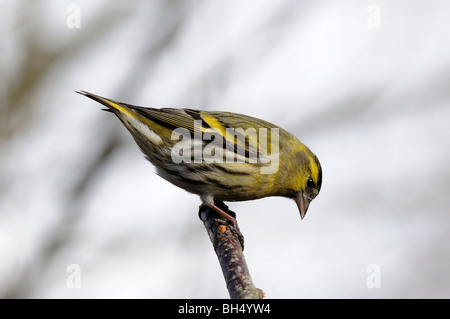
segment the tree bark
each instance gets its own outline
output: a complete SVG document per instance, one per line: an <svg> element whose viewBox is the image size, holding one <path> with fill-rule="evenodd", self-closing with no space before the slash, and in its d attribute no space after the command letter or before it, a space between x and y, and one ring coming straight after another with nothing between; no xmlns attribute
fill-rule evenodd
<svg viewBox="0 0 450 319"><path fill-rule="evenodd" d="M234 229L231 223L209 207L202 205L199 211L199 217L203 222L210 238L219 261L231 299L262 299L265 293L260 289L255 287L251 278L245 259L243 252L243 243ZM234 217L235 213L229 210L227 206L222 202L217 201L215 205L222 209L229 214Z"/></svg>

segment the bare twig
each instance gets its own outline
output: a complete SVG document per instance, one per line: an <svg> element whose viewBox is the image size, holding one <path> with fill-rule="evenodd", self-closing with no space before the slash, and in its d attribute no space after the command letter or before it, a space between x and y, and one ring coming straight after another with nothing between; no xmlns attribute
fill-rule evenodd
<svg viewBox="0 0 450 319"><path fill-rule="evenodd" d="M224 218L207 206L201 206L199 212L199 218L203 221L215 250L217 256L219 260L231 299L260 299L264 297L264 292L260 289L255 287L251 278L242 250L243 249L238 235L233 229L233 227L228 220ZM221 202L216 202L216 205L231 215L235 216L234 212L230 211L226 205Z"/></svg>

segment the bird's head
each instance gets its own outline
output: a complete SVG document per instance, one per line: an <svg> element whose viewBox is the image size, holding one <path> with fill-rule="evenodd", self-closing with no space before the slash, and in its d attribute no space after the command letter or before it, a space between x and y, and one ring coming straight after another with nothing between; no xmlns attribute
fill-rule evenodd
<svg viewBox="0 0 450 319"><path fill-rule="evenodd" d="M315 155L307 148L303 145L302 149L296 152L291 164L292 169L288 169L290 175L287 180L291 181L289 193L285 196L295 200L299 210L301 219L303 219L308 209L310 202L319 194L322 183L322 169L319 161L316 155Z"/></svg>
<svg viewBox="0 0 450 319"><path fill-rule="evenodd" d="M304 169L305 173L301 181L300 188L296 195L295 200L298 207L300 213L301 219L303 219L308 209L310 203L319 193L321 188L322 182L322 169L318 157L311 153L306 156L308 160L309 164L309 169L307 168Z"/></svg>

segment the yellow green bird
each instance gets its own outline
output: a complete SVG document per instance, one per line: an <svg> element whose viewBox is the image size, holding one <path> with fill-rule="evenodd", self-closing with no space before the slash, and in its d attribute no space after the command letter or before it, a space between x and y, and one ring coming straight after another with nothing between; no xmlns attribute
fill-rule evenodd
<svg viewBox="0 0 450 319"><path fill-rule="evenodd" d="M76 91L106 106L106 110L115 114L129 131L145 156L156 168L158 175L175 185L189 192L199 195L204 205L208 206L237 225L235 219L215 205L214 201L239 201L252 200L270 196L281 196L294 199L303 220L310 203L320 192L322 181L322 170L318 158L292 134L275 125L263 120L237 113L168 108L150 108L121 103L84 91Z"/></svg>

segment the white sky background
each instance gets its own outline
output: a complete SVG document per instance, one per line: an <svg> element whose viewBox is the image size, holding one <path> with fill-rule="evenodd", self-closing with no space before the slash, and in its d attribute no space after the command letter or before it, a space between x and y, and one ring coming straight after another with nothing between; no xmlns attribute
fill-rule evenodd
<svg viewBox="0 0 450 319"><path fill-rule="evenodd" d="M239 112L266 119L294 133L317 154L323 166L323 188L301 223L295 203L282 197L227 204L235 212L246 241L245 254L255 285L265 291L268 298L385 298L450 297L449 201L450 177L448 166L450 158L450 3L446 1L260 1L3 1L0 21L2 96L7 97L25 79L32 82L34 73L23 65L44 66L39 82L23 86L14 99L2 98L0 170L0 296L51 298L228 298L228 294L218 262L206 232L197 215L200 200L158 177L121 123L98 104L73 92L82 89L134 105L185 107ZM81 28L67 28L67 7L74 2L81 10ZM81 270L81 288L69 288L67 266L75 263ZM378 268L381 288L368 288L369 264ZM92 164L104 153L99 165ZM110 142L111 151L104 150Z"/></svg>

